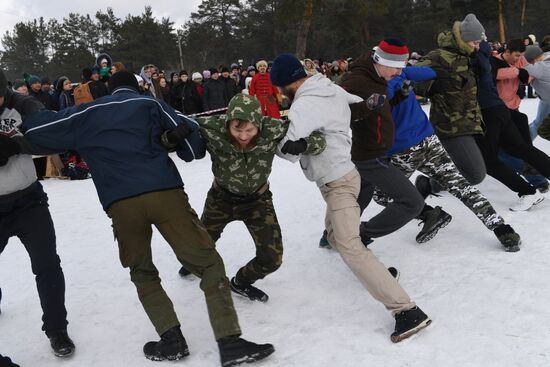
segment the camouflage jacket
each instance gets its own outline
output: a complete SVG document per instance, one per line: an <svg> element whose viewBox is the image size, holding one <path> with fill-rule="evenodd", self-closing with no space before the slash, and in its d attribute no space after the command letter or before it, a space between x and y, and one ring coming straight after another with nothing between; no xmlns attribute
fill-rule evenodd
<svg viewBox="0 0 550 367"><path fill-rule="evenodd" d="M271 172L273 160L278 143L285 137L289 124L282 120L261 116L261 110L259 102L253 97L238 94L230 102L227 114L196 119L200 126L201 134L206 143L207 149L211 156L213 173L218 185L231 192L238 195L248 195L254 193L266 183ZM243 150L233 144L228 128L228 121L238 118L250 121L259 128L259 137L251 148ZM308 148L304 154L316 155L321 153L327 145L322 133L314 132L306 139ZM249 100L254 100L248 105L242 105L249 102Z"/></svg>
<svg viewBox="0 0 550 367"><path fill-rule="evenodd" d="M460 22L455 22L452 30L440 33L438 37L438 44L439 48L431 52L420 60L415 66L430 66L438 75L430 90L431 103L430 114L430 120L439 138L448 138L463 135L483 134L484 126L479 106L477 100L477 90L476 77L470 63L470 56L476 51L462 40L460 33Z"/></svg>

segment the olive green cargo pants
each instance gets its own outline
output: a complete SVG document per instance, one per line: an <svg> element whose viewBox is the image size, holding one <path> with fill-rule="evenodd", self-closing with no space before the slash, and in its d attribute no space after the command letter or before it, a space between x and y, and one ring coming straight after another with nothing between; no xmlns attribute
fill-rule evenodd
<svg viewBox="0 0 550 367"><path fill-rule="evenodd" d="M131 279L137 289L138 296L147 314L160 336L172 327L180 325L172 303L162 287L158 271L153 263L151 249L152 225L154 225L172 248L180 263L201 279L200 287L204 293L211 323L216 340L226 336L241 334L222 259L214 247L214 243L188 202L188 198L182 188L148 193L116 202L109 207L108 214L112 219L114 234L118 241L120 260L123 267L130 269Z"/></svg>

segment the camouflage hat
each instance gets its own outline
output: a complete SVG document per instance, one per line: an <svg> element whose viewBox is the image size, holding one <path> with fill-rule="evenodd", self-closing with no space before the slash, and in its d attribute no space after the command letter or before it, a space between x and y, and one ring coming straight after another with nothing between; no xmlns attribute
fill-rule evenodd
<svg viewBox="0 0 550 367"><path fill-rule="evenodd" d="M262 115L260 103L255 97L243 94L237 94L231 99L229 103L228 108L226 115L226 123L234 119L238 119L252 122L252 123L258 127L260 127L260 123L262 119Z"/></svg>

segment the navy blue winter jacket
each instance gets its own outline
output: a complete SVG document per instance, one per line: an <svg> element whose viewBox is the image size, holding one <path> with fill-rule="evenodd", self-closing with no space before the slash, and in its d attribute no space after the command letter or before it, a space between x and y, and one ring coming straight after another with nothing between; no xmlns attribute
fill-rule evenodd
<svg viewBox="0 0 550 367"><path fill-rule="evenodd" d="M425 138L434 134L434 130L427 116L416 99L415 91L411 91L407 98L400 103L392 106L392 114L395 125L395 132L394 143L387 154L388 156L402 152L419 143ZM388 93L387 97L390 101L401 88L405 80L418 81L416 82L432 80L436 78L436 72L429 67L422 67L407 67L402 69L402 74L388 81Z"/></svg>
<svg viewBox="0 0 550 367"><path fill-rule="evenodd" d="M180 114L161 100L139 94L132 88L122 87L115 90L112 95L102 97L92 102L68 108L58 113L51 111L36 113L25 118L23 125L24 136L33 143L46 148L78 151L88 164L102 205L105 210L116 201L146 193L184 186L183 182L175 165L159 142L159 137L163 131L174 128L178 124L185 123L194 131L177 148L177 153L180 158L187 161L204 157L206 151L196 122Z"/></svg>
<svg viewBox="0 0 550 367"><path fill-rule="evenodd" d="M487 41L481 41L479 49L476 54L476 58L472 62L478 81L478 102L481 109L485 109L499 105L504 105L504 103L500 97L497 90L492 72L490 59L492 50Z"/></svg>

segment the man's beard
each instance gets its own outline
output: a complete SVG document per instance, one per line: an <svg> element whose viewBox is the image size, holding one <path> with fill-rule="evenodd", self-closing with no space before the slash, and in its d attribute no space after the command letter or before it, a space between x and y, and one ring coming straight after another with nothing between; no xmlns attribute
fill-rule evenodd
<svg viewBox="0 0 550 367"><path fill-rule="evenodd" d="M237 149L246 150L253 148L257 144L257 140L258 140L260 136L260 132L257 133L248 143L243 145L242 143L232 136L230 132L228 130L228 134L231 142Z"/></svg>
<svg viewBox="0 0 550 367"><path fill-rule="evenodd" d="M291 88L287 86L283 88L282 93L288 98L290 103L292 103L295 97L296 91Z"/></svg>

